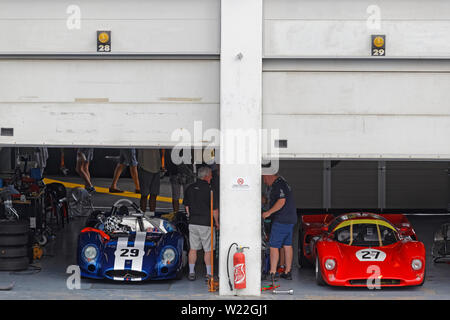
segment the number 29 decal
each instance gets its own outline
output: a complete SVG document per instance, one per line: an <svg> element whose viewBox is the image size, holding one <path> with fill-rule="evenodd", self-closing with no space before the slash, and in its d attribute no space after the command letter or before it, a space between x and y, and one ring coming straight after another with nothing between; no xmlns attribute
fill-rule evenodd
<svg viewBox="0 0 450 320"><path fill-rule="evenodd" d="M139 249L131 249L123 248L122 250L121 248L121 252L120 256L123 257L138 257L139 255Z"/></svg>
<svg viewBox="0 0 450 320"><path fill-rule="evenodd" d="M386 258L386 254L382 251L374 249L363 249L356 252L356 256L359 261L384 261Z"/></svg>
<svg viewBox="0 0 450 320"><path fill-rule="evenodd" d="M375 56L385 56L385 50L383 49L379 49L375 48L374 50L373 48L372 55Z"/></svg>
<svg viewBox="0 0 450 320"><path fill-rule="evenodd" d="M386 52L386 36L384 35L372 35L371 38L371 45L372 43L371 50L372 50L371 53L372 56L385 56Z"/></svg>

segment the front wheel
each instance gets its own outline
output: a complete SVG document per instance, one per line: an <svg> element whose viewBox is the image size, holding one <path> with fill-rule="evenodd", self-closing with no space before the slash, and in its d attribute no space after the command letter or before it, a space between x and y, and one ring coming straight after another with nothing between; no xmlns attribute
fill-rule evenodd
<svg viewBox="0 0 450 320"><path fill-rule="evenodd" d="M183 277L185 273L188 262L188 252L185 250L184 249L181 255L181 265L179 270L177 271L175 279L177 280L181 280Z"/></svg>
<svg viewBox="0 0 450 320"><path fill-rule="evenodd" d="M302 230L299 227L298 232L297 251L297 263L299 268L311 267L311 262L305 257L303 249L304 239Z"/></svg>
<svg viewBox="0 0 450 320"><path fill-rule="evenodd" d="M319 259L317 255L316 257L315 266L315 273L316 283L321 286L324 286L325 284L325 280L324 282L323 278L319 263Z"/></svg>

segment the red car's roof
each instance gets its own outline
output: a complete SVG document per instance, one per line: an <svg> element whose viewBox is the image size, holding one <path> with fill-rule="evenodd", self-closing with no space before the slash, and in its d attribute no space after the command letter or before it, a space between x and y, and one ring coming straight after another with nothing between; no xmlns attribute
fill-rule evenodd
<svg viewBox="0 0 450 320"><path fill-rule="evenodd" d="M396 230L395 226L388 220L385 218L379 215L371 213L360 212L357 212L353 213L349 213L341 215L337 217L333 220L330 222L329 227L330 231L331 231L335 230L338 226L346 222L346 221L365 220L365 222L368 222L372 220L373 220L375 224L375 221L382 221L384 225L389 226L391 229Z"/></svg>

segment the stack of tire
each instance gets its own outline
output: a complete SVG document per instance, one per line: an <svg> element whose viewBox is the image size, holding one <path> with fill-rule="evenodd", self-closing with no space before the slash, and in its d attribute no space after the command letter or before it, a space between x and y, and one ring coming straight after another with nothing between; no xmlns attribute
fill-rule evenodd
<svg viewBox="0 0 450 320"><path fill-rule="evenodd" d="M0 220L0 271L16 271L25 270L28 268L30 261L29 228L29 221L20 221Z"/></svg>

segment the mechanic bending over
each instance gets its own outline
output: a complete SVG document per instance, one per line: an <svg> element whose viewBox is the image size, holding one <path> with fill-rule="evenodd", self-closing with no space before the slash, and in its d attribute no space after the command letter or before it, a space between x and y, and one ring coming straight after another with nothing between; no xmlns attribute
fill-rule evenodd
<svg viewBox="0 0 450 320"><path fill-rule="evenodd" d="M198 180L189 186L186 190L183 203L184 203L189 221L189 240L190 248L188 256L189 270L188 279L192 281L196 279L195 266L197 258L197 250L204 249L204 260L207 270L206 278L213 276L211 273L211 232L211 188L212 170L205 166L198 169ZM219 229L219 217L217 192L213 192L213 215L216 228Z"/></svg>
<svg viewBox="0 0 450 320"><path fill-rule="evenodd" d="M269 209L262 214L263 219L271 217L272 223L269 241L270 253L270 273L271 279L275 279L281 247L284 248L285 260L285 270L280 276L285 279L292 280L291 272L293 259L293 249L292 245L293 231L294 226L297 222L297 217L296 208L291 188L283 177L276 175L263 175L263 182L270 187L269 202Z"/></svg>

